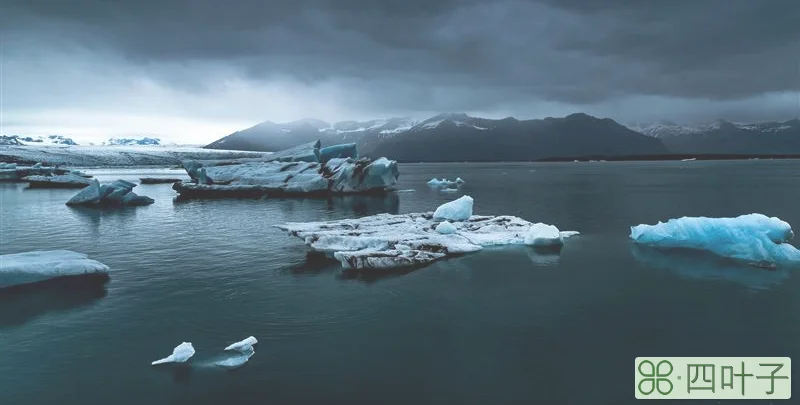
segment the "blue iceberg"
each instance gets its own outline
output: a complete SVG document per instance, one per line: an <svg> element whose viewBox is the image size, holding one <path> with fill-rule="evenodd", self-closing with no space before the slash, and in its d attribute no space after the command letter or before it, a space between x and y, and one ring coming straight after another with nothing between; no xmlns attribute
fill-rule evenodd
<svg viewBox="0 0 800 405"><path fill-rule="evenodd" d="M632 227L630 236L635 243L659 249L688 249L708 251L714 254L761 267L775 267L782 264L800 263L800 251L788 243L794 236L791 226L778 218L757 214L749 214L733 218L684 217L652 225L640 225Z"/></svg>

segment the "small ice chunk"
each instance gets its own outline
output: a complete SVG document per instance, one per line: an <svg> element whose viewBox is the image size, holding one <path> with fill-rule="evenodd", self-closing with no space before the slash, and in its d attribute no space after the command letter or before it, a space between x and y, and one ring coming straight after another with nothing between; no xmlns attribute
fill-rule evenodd
<svg viewBox="0 0 800 405"><path fill-rule="evenodd" d="M465 195L453 201L443 204L436 209L433 215L434 219L454 221L463 221L467 220L472 216L473 206L473 198L469 196Z"/></svg>
<svg viewBox="0 0 800 405"><path fill-rule="evenodd" d="M443 192L450 193L455 193L459 191L458 189L452 188L445 188L440 190Z"/></svg>
<svg viewBox="0 0 800 405"><path fill-rule="evenodd" d="M436 188L446 188L444 189L453 188L459 186L464 183L464 180L459 177L455 180L451 180L444 178L440 179L434 178L427 182L428 186Z"/></svg>
<svg viewBox="0 0 800 405"><path fill-rule="evenodd" d="M563 240L560 232L556 226L540 223L535 223L530 227L525 236L524 242L526 245L538 247L563 245Z"/></svg>
<svg viewBox="0 0 800 405"><path fill-rule="evenodd" d="M184 363L189 359L195 354L195 350L191 342L184 342L174 348L173 353L169 356L159 360L152 362L151 365L156 365L168 363Z"/></svg>
<svg viewBox="0 0 800 405"><path fill-rule="evenodd" d="M457 228L454 225L447 221L443 221L436 226L435 230L440 234L453 234L457 232Z"/></svg>
<svg viewBox="0 0 800 405"><path fill-rule="evenodd" d="M232 344L226 347L224 350L229 351L240 351L242 352L246 351L251 350L253 345L257 344L258 342L256 338L251 336L243 340Z"/></svg>

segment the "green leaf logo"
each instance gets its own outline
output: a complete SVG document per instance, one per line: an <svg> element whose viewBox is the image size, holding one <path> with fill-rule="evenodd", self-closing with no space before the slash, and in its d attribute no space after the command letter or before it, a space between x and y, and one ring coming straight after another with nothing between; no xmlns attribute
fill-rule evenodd
<svg viewBox="0 0 800 405"><path fill-rule="evenodd" d="M638 364L637 370L643 378L639 383L637 387L640 393L644 395L649 395L656 391L665 396L671 393L673 389L673 384L668 378L673 371L673 366L668 360L662 360L656 366L650 360L644 360ZM663 388L668 386L668 390Z"/></svg>

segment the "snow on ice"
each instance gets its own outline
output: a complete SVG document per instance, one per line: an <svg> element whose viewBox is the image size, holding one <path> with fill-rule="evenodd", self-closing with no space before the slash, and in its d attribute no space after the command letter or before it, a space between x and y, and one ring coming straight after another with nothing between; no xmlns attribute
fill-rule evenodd
<svg viewBox="0 0 800 405"><path fill-rule="evenodd" d="M91 259L85 254L64 250L54 250L50 251L35 251L13 254L0 255L0 289L13 286L38 282L61 277L108 274L109 267L97 261Z"/></svg>
<svg viewBox="0 0 800 405"><path fill-rule="evenodd" d="M455 201L457 217L462 219L450 220L456 232L443 234L436 230L442 226L446 231L445 218L437 218L432 212L396 215L380 214L361 218L322 222L287 223L276 227L303 240L311 249L335 257L345 269L391 268L420 266L446 257L478 251L487 246L525 244L536 224L513 216L491 216L471 215L464 218L466 212L471 211L472 199L467 196ZM558 233L561 238L577 234L576 232ZM440 207L437 211L452 211Z"/></svg>

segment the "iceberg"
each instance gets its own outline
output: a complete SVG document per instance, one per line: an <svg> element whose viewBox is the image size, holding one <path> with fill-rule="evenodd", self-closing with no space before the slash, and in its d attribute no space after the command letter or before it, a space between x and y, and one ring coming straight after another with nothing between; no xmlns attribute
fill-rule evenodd
<svg viewBox="0 0 800 405"><path fill-rule="evenodd" d="M169 363L185 363L189 359L195 354L195 350L191 342L184 342L174 348L172 354L162 359L158 360L152 362L151 365L157 365Z"/></svg>
<svg viewBox="0 0 800 405"><path fill-rule="evenodd" d="M68 173L69 174L49 176L37 175L27 176L21 179L28 182L29 182L29 188L85 188L91 184L91 180L78 174Z"/></svg>
<svg viewBox="0 0 800 405"><path fill-rule="evenodd" d="M434 178L426 183L431 187L444 189L442 191L451 190L465 183L466 182L459 177L454 180L449 180L445 178L440 179Z"/></svg>
<svg viewBox="0 0 800 405"><path fill-rule="evenodd" d="M251 336L243 340L232 344L228 346L223 350L228 351L246 351L251 350L253 345L257 344L258 342L256 338Z"/></svg>
<svg viewBox="0 0 800 405"><path fill-rule="evenodd" d="M463 221L468 219L472 216L473 210L473 201L472 197L465 195L453 201L443 204L436 209L433 215L434 219L454 221Z"/></svg>
<svg viewBox="0 0 800 405"><path fill-rule="evenodd" d="M490 216L472 215L464 219L446 223L456 229L454 233L441 234L437 229L446 229L445 220L439 219L432 212L395 215L391 214L381 214L354 219L321 222L289 223L275 226L291 235L300 238L313 251L322 253L339 261L344 269L387 269L407 267L419 267L444 258L478 251L488 246L511 245L523 245L527 236L535 224L514 216ZM574 232L562 232L562 238L574 235ZM471 211L471 198L469 204Z"/></svg>
<svg viewBox="0 0 800 405"><path fill-rule="evenodd" d="M563 241L564 235L571 236L577 233L569 232L562 234L556 226L541 223L537 223L532 225L526 234L525 237L524 243L529 246L540 247L550 247L563 245Z"/></svg>
<svg viewBox="0 0 800 405"><path fill-rule="evenodd" d="M189 161L184 163L184 167L194 183L175 183L172 188L185 197L226 197L288 195L317 195L375 193L383 193L393 190L399 176L396 162L383 158L372 160L367 158L355 159L351 157L330 157L338 154L346 154L347 145L332 146L332 152L326 152L326 161L313 160L321 158L318 140L310 152L295 148L282 152L277 152L278 160L272 156L256 161L250 159L237 162L208 162Z"/></svg>
<svg viewBox="0 0 800 405"><path fill-rule="evenodd" d="M70 206L139 206L153 204L154 200L145 196L140 196L132 191L136 184L123 180L117 180L108 184L102 185L96 179L65 203Z"/></svg>
<svg viewBox="0 0 800 405"><path fill-rule="evenodd" d="M77 276L98 275L108 276L109 267L97 261L91 259L85 254L64 250L53 250L51 251L36 251L13 254L0 255L0 288L10 287L18 285L34 283L57 278Z"/></svg>
<svg viewBox="0 0 800 405"><path fill-rule="evenodd" d="M670 220L665 223L661 222L655 225L640 225L631 227L631 237L635 243L659 249L688 249L708 251L714 254L761 267L774 267L780 265L800 262L800 251L788 242L795 236L789 224L775 217L770 217L760 214L749 214L730 218L684 217Z"/></svg>

